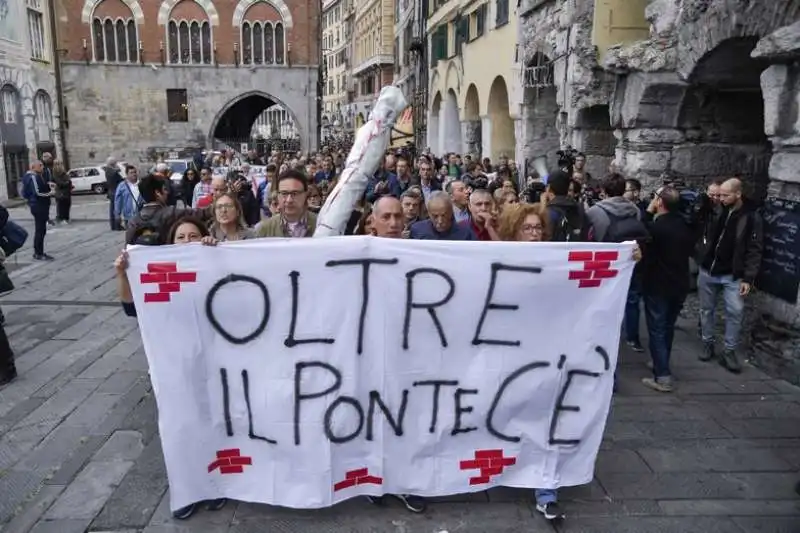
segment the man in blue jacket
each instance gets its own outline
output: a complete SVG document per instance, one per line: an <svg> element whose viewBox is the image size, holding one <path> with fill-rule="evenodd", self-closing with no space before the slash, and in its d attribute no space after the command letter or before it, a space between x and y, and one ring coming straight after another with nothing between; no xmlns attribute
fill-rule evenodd
<svg viewBox="0 0 800 533"><path fill-rule="evenodd" d="M452 202L448 194L442 191L435 191L431 195L427 208L429 218L412 224L410 228L410 238L422 240L450 240L455 241L478 240L473 231L469 226L456 223L454 215Z"/></svg>
<svg viewBox="0 0 800 533"><path fill-rule="evenodd" d="M41 161L36 160L31 163L29 171L23 176L22 185L22 196L27 202L35 222L34 241L34 252L33 259L38 260L53 260L52 256L44 253L44 242L49 216L51 200L53 193L43 174L44 167Z"/></svg>

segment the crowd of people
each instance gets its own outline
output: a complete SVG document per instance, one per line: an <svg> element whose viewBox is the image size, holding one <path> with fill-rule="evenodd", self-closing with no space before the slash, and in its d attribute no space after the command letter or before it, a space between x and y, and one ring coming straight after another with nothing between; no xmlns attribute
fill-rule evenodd
<svg viewBox="0 0 800 533"><path fill-rule="evenodd" d="M727 370L739 373L742 368L737 352L745 298L750 293L761 262L763 221L743 195L742 182L736 177L714 182L688 206L682 185L668 180L645 196L641 183L613 171L598 181L585 172L585 155L577 153L566 159L558 170L536 179L523 180L507 157L494 162L451 153L440 159L427 150L418 155L388 151L351 216L344 234L406 239L541 242L637 242L634 258L637 262L628 293L622 330L625 342L636 352L645 352L639 337L642 302L644 311L652 375L642 378L643 385L665 394L674 390L670 361L675 325L690 288L690 259L699 267L697 282L701 306L700 327L704 348L702 361L718 360ZM179 184L173 184L166 165L158 165L142 179L132 165L109 191L109 221L112 230L124 230L126 244L164 245L200 242L206 244L261 238L302 238L314 236L317 215L342 171L346 155L342 149L324 149L315 155L273 153L265 158L250 152L234 165L226 155L199 159L188 169ZM124 251L116 261L120 298L127 314L137 315L127 277L127 256ZM30 202L39 238L40 221L47 223L41 203L51 195L46 179L35 179ZM549 521L563 516L555 490L535 490L537 508ZM716 357L715 312L720 292L724 299L725 329L721 353ZM425 499L410 495L397 495L410 511L423 512ZM266 164L266 178L260 183L248 178L249 164ZM197 508L196 504L174 512L177 518L189 518ZM211 510L223 507L224 499L206 503ZM35 243L35 256L46 257L38 239ZM229 165L234 169L223 175L213 169ZM109 160L109 173L116 163Z"/></svg>

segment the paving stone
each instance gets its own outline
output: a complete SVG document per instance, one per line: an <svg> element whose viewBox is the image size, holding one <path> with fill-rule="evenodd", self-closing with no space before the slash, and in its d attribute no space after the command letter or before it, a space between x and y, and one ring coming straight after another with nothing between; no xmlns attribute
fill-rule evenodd
<svg viewBox="0 0 800 533"><path fill-rule="evenodd" d="M797 473L731 473L703 472L699 473L687 472L671 473L637 474L615 473L602 475L599 478L608 495L615 499L625 499L636 498L660 500L675 499L780 499L792 494L797 480Z"/></svg>
<svg viewBox="0 0 800 533"><path fill-rule="evenodd" d="M30 494L34 493L41 483L45 475L30 471L23 471L9 470L0 473L0 507L0 524L6 522L18 512L21 510L21 506Z"/></svg>
<svg viewBox="0 0 800 533"><path fill-rule="evenodd" d="M149 380L142 380L136 382L132 388L121 398L109 412L103 420L92 432L93 434L109 436L121 426L130 414L143 400L152 388Z"/></svg>
<svg viewBox="0 0 800 533"><path fill-rule="evenodd" d="M98 461L107 461L116 460L135 461L139 456L144 448L140 432L122 430L114 433L95 454L93 460Z"/></svg>
<svg viewBox="0 0 800 533"><path fill-rule="evenodd" d="M89 521L84 519L59 519L57 520L47 520L38 522L29 533L84 533L89 524Z"/></svg>
<svg viewBox="0 0 800 533"><path fill-rule="evenodd" d="M86 432L90 431L103 421L109 412L123 396L122 394L103 394L95 392L89 396L86 400L65 419L61 424L83 428Z"/></svg>
<svg viewBox="0 0 800 533"><path fill-rule="evenodd" d="M485 503L489 501L489 492L493 493L493 501L509 501L512 497L514 502L518 496L516 492L519 489L510 489L506 487L497 487L487 491L483 491L468 493L457 494L445 496L429 498L429 503L465 503L469 502L480 503ZM507 494L506 491L513 491Z"/></svg>
<svg viewBox="0 0 800 533"><path fill-rule="evenodd" d="M755 419L741 420L719 419L718 422L732 435L737 437L790 438L795 438L800 437L800 424L788 422L782 419Z"/></svg>
<svg viewBox="0 0 800 533"><path fill-rule="evenodd" d="M93 528L100 529L139 528L147 526L157 508L168 485L162 450L159 439L155 437L141 453L134 464L108 499L102 510L92 524ZM131 441L133 432L118 432L114 435L122 433L128 436L127 440ZM107 446L112 445L110 440Z"/></svg>
<svg viewBox="0 0 800 533"><path fill-rule="evenodd" d="M656 516L664 514L656 501L650 500L635 499L627 500L608 500L586 501L561 501L569 523L574 517L614 517L623 516L627 517L650 516Z"/></svg>
<svg viewBox="0 0 800 533"><path fill-rule="evenodd" d="M36 447L28 452L13 468L17 470L34 470L49 476L58 468L63 460L67 456L80 445L84 435L82 428L60 425L55 429Z"/></svg>
<svg viewBox="0 0 800 533"><path fill-rule="evenodd" d="M13 408L0 418L0 434L3 434L20 421L29 415L46 401L46 398L37 397L31 397L14 406Z"/></svg>
<svg viewBox="0 0 800 533"><path fill-rule="evenodd" d="M52 424L41 424L15 428L5 433L0 440L0 471L10 468L19 461L42 441L52 430Z"/></svg>
<svg viewBox="0 0 800 533"><path fill-rule="evenodd" d="M717 517L637 517L635 521L624 517L585 517L569 518L563 524L555 529L567 533L684 533L692 532L715 533L743 533L734 522L727 518Z"/></svg>
<svg viewBox="0 0 800 533"><path fill-rule="evenodd" d="M15 364L20 374L25 374L42 362L57 353L71 345L72 341L60 340L48 340L37 345L32 349L20 354L18 347L12 344L17 356L15 360Z"/></svg>
<svg viewBox="0 0 800 533"><path fill-rule="evenodd" d="M105 443L108 437L105 435L94 435L84 438L77 448L65 458L60 467L45 483L55 485L65 485L69 484L101 446Z"/></svg>
<svg viewBox="0 0 800 533"><path fill-rule="evenodd" d="M103 324L109 321L112 317L121 313L121 308L98 308L73 326L59 333L54 338L60 340L79 340L85 338L87 334L97 329L107 327Z"/></svg>
<svg viewBox="0 0 800 533"><path fill-rule="evenodd" d="M797 533L799 529L798 526L798 516L779 517L759 517L753 517L741 518L737 517L733 518L733 522L737 524L744 531L748 533Z"/></svg>
<svg viewBox="0 0 800 533"><path fill-rule="evenodd" d="M768 449L706 449L702 450L694 449L687 450L675 449L666 450L652 449L640 449L638 453L655 472L698 472L702 471L731 472L756 472L763 471L784 472L791 469L791 465L781 457L776 450Z"/></svg>
<svg viewBox="0 0 800 533"><path fill-rule="evenodd" d="M139 431L142 435L143 442L147 445L158 432L157 411L156 401L153 394L148 393L143 396L142 400L138 403L117 429L127 429Z"/></svg>
<svg viewBox="0 0 800 533"><path fill-rule="evenodd" d="M486 491L482 491L477 493L472 493L473 499L468 501L476 503L484 503L488 501L492 503L501 502L528 502L532 501L533 495L533 491L529 489L509 487L496 487ZM453 499L452 503L466 503L464 502L457 502ZM479 496L483 494L483 499Z"/></svg>
<svg viewBox="0 0 800 533"><path fill-rule="evenodd" d="M648 422L657 420L663 422L667 421L706 420L710 419L711 415L702 411L686 409L683 404L673 397L674 403L663 405L654 405L648 404L646 409L642 409L642 402L634 402L628 405L614 405L611 411L614 422L637 422L641 421Z"/></svg>
<svg viewBox="0 0 800 533"><path fill-rule="evenodd" d="M709 420L675 420L644 422L618 422L612 421L607 425L605 437L610 440L639 439L651 439L655 440L668 439L685 439L689 440L700 439L727 438L733 435L716 421L708 419Z"/></svg>
<svg viewBox="0 0 800 533"><path fill-rule="evenodd" d="M658 505L664 514L680 516L696 515L701 516L795 516L800 520L800 500L744 500L740 499L730 500L714 500L692 499L690 500L673 500L659 501Z"/></svg>
<svg viewBox="0 0 800 533"><path fill-rule="evenodd" d="M49 398L71 381L77 377L88 367L94 363L99 358L113 345L114 340L107 340L95 348L87 352L79 358L52 380L34 394L38 396Z"/></svg>
<svg viewBox="0 0 800 533"><path fill-rule="evenodd" d="M618 472L629 473L638 473L636 472L651 473L649 466L635 450L601 450L598 455L595 465L595 470L598 474Z"/></svg>
<svg viewBox="0 0 800 533"><path fill-rule="evenodd" d="M116 487L133 464L131 461L117 461L97 462L91 461L86 466L47 512L46 516L47 520L68 519L82 519L91 520L96 516Z"/></svg>
<svg viewBox="0 0 800 533"><path fill-rule="evenodd" d="M138 330L126 336L122 341L117 343L100 358L84 371L81 377L90 378L107 378L113 375L117 369L141 347L141 338Z"/></svg>
<svg viewBox="0 0 800 533"><path fill-rule="evenodd" d="M149 378L146 373L135 371L116 371L98 387L96 393L107 393L124 395L140 380L145 380Z"/></svg>
<svg viewBox="0 0 800 533"><path fill-rule="evenodd" d="M52 486L44 486L26 503L20 505L24 507L16 516L2 528L2 533L28 533L60 494L63 490L65 486L50 485Z"/></svg>
<svg viewBox="0 0 800 533"><path fill-rule="evenodd" d="M63 419L87 398L100 384L99 380L82 380L75 379L68 383L42 405L19 423L19 427L31 425L49 423L55 425Z"/></svg>

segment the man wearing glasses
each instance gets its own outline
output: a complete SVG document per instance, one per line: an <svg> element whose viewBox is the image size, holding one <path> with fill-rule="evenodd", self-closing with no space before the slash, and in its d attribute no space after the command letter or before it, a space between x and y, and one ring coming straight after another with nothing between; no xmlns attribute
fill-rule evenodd
<svg viewBox="0 0 800 533"><path fill-rule="evenodd" d="M308 184L304 173L296 170L288 170L277 178L275 186L277 190L280 214L260 223L256 229L256 237L263 238L300 238L313 236L314 229L316 225L316 215L307 210L307 202Z"/></svg>

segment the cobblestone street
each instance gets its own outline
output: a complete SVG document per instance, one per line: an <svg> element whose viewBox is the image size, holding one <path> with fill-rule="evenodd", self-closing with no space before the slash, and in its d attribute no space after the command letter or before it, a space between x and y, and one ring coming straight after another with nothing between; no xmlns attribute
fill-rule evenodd
<svg viewBox="0 0 800 533"><path fill-rule="evenodd" d="M614 533L797 533L800 529L800 499L793 490L800 477L800 389L748 365L738 377L716 365L699 362L694 323L684 319L676 338L673 368L677 381L674 395L659 394L643 387L639 380L648 374L645 355L622 351L618 390L596 467L596 478L590 485L561 491L567 520L556 527L545 522L534 509L531 491L503 488L472 494L435 499L424 515L412 515L395 502L376 508L361 497L324 510L302 511L232 501L218 513L202 511L184 523L170 517L166 477L157 427L156 406L136 321L125 316L116 300L112 263L122 246L122 234L108 231L106 201L100 195L76 198L72 224L48 230L45 247L56 261L35 263L31 260L32 220L25 207L11 208L11 216L31 231L27 245L7 264L17 288L0 299L21 377L0 390L0 532L79 533L86 531L129 533L364 532L430 533L539 532L552 531Z"/></svg>

